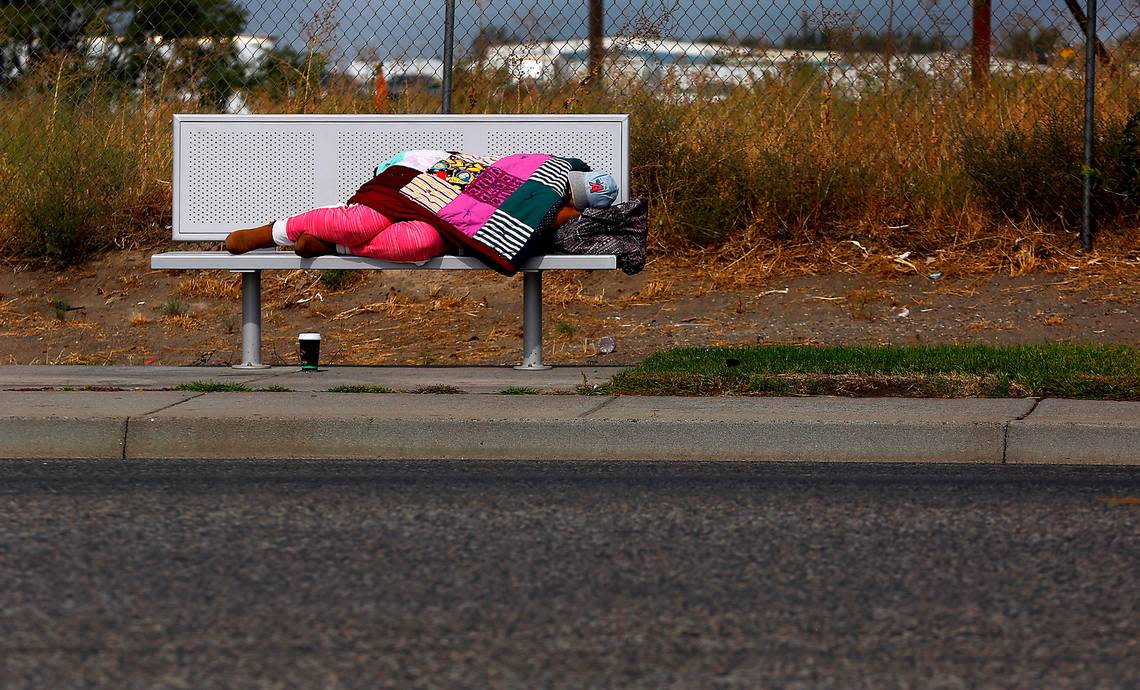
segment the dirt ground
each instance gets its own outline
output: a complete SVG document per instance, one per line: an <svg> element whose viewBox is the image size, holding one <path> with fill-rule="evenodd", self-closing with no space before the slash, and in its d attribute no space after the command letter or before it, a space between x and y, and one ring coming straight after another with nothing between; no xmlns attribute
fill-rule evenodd
<svg viewBox="0 0 1140 690"><path fill-rule="evenodd" d="M667 347L772 343L859 344L1006 344L1057 341L1137 345L1140 340L1140 281L1136 272L1093 275L1078 265L1063 273L932 278L918 273L888 276L841 273L789 278L770 277L742 288L723 288L701 271L650 261L643 273L630 277L618 272L548 272L544 278L544 359L551 364L633 364ZM116 364L213 365L237 363L241 357L240 277L226 272L162 272L149 269L149 251L116 251L65 273L5 268L0 275L0 362L12 364ZM322 364L393 365L514 364L521 356L521 276L507 278L488 271L364 271L341 274L344 285L316 272L266 272L263 277L263 361L270 364L296 364L296 334L309 330L323 334ZM607 335L617 343L613 353L600 354L597 341Z"/></svg>

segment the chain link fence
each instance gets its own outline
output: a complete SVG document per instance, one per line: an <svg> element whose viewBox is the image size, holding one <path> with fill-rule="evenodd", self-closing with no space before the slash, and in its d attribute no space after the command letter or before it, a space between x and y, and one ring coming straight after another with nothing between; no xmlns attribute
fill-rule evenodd
<svg viewBox="0 0 1140 690"><path fill-rule="evenodd" d="M761 83L816 78L842 98L860 98L896 89L928 94L921 86L951 91L997 78L1030 77L1035 88L1053 88L1082 77L1084 9L1074 0L886 0L834 3L761 3L736 0L554 0L540 3L515 0L457 0L455 4L455 69L492 71L509 86L573 89L590 80L613 89L641 87L678 100L717 99ZM105 0L12 0L0 3L0 84L8 92L38 74L70 75L73 92L86 91L74 76L127 90L163 86L200 109L249 111L251 93L266 92L280 96L289 87L312 90L306 107L335 91L354 88L374 96L378 84L389 100L417 90L439 97L443 79L445 3L439 0ZM1102 59L1108 69L1134 71L1140 40L1136 7L1130 0L1102 0L1099 15Z"/></svg>
<svg viewBox="0 0 1140 690"><path fill-rule="evenodd" d="M449 106L454 112L617 111L635 113L634 179L665 198L682 193L656 177L647 160L663 145L682 163L698 160L701 148L735 149L749 141L749 161L717 157L718 171L762 165L761 174L787 181L786 188L751 189L760 201L720 200L721 212L695 200L675 206L685 217L674 230L699 243L718 239L721 227L758 225L852 227L870 216L885 227L945 223L951 209L966 206L969 186L982 190L978 208L1010 221L1051 201L1013 183L1034 171L989 170L996 149L978 143L979 132L1053 116L1078 122L1083 107L1084 11L1078 0L863 0L785 3L736 0L454 0L453 65L445 65L446 0L0 0L0 93L10 123L0 135L0 172L20 174L27 193L93 164L112 185L120 178L144 206L162 209L168 170L169 115L174 112L439 112L444 106L443 83L453 75ZM1098 15L1099 98L1109 120L1123 123L1140 95L1140 10L1134 0L1101 0ZM19 162L38 157L65 161L32 179ZM1007 180L1005 196L986 198L989 175ZM86 189L81 206L106 193ZM1072 177L1066 172L1055 183L1067 189ZM1038 178L1037 187L1061 194Z"/></svg>

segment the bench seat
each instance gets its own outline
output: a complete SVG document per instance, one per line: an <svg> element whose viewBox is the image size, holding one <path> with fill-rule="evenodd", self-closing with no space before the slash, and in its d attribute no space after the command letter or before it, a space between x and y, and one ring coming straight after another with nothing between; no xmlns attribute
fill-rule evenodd
<svg viewBox="0 0 1140 690"><path fill-rule="evenodd" d="M259 250L236 256L223 251L180 251L155 254L151 258L151 267L155 269L181 270L192 269L214 269L236 271L261 270L346 270L363 269L404 270L490 270L488 266L475 257L446 255L432 258L422 265L388 261L354 256L323 256L303 259L292 252L269 250ZM521 271L554 270L611 270L617 268L616 255L561 255L553 254L532 257L522 267Z"/></svg>

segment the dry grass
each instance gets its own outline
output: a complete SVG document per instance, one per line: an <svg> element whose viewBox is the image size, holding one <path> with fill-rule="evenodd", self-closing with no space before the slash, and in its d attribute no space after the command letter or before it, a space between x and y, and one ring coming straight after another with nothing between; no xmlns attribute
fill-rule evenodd
<svg viewBox="0 0 1140 690"><path fill-rule="evenodd" d="M158 320L163 326L165 331L169 333L180 331L196 331L202 328L204 321L201 317L187 314L163 316Z"/></svg>
<svg viewBox="0 0 1140 690"><path fill-rule="evenodd" d="M214 298L240 300L241 296L241 277L232 273L220 271L205 271L196 273L177 281L176 290L181 296L189 298Z"/></svg>
<svg viewBox="0 0 1140 690"><path fill-rule="evenodd" d="M860 287L853 290L847 295L846 299L852 318L866 320L871 320L875 318L872 309L878 303L891 297L890 293L884 290Z"/></svg>
<svg viewBox="0 0 1140 690"><path fill-rule="evenodd" d="M17 310L18 296L0 302L0 337L37 337L60 331L75 330L85 331L98 330L98 324L80 319L66 318L61 319L47 313L47 308L36 304L32 305L35 311L23 312Z"/></svg>
<svg viewBox="0 0 1140 690"><path fill-rule="evenodd" d="M591 294L583 284L584 272L576 271L552 271L544 274L543 281L543 303L552 307L566 307L572 305L603 305L611 303L605 292L605 288L601 288L597 294ZM515 282L521 282L521 277L515 277Z"/></svg>
<svg viewBox="0 0 1140 690"><path fill-rule="evenodd" d="M124 355L132 352L132 348L121 348L98 352L61 352L47 360L46 364L57 365L97 365L102 366L114 364L124 361Z"/></svg>
<svg viewBox="0 0 1140 690"><path fill-rule="evenodd" d="M1027 227L1012 227L967 241L925 252L914 252L904 247L876 245L868 242L857 245L850 241L784 244L769 240L750 243L747 237L730 240L723 246L705 249L693 248L679 254L663 249L657 261L659 267L667 272L681 271L708 281L711 289L718 291L746 290L766 286L776 279L832 273L860 274L885 277L904 274L925 276L941 274L940 279L997 274L1016 276L1032 274L1070 274L1078 289L1087 289L1093 285L1140 279L1140 253L1134 248L1135 238L1112 235L1099 237L1093 253L1081 252L1071 236L1050 232L1032 224ZM948 294L967 296L968 288L937 288ZM908 250L911 254L902 262L897 258Z"/></svg>
<svg viewBox="0 0 1140 690"><path fill-rule="evenodd" d="M1140 224L1135 215L1108 219L1091 255L1079 251L1072 228L1044 222L1048 208L1036 217L1010 218L996 214L970 183L960 149L964 136L997 137L1003 132L1030 130L1044 113L1072 111L1080 99L1078 82L1005 79L983 98L970 91L899 82L891 92L852 99L833 91L820 76L791 74L735 91L723 100L686 102L666 83L664 94L632 89L604 91L584 82L553 88L504 83L496 74L458 71L454 99L456 112L631 112L633 119L633 192L651 197L650 266L666 274L680 269L699 276L708 291L763 287L772 279L828 272L962 276L985 273L1026 274L1078 270L1101 276L1135 276L1140 262L1133 237ZM37 156L19 141L51 140L31 133L66 127L78 132L77 141L109 142L115 166L122 156L131 174L94 229L105 240L99 246L137 247L161 241L169 210L170 114L185 107L159 88L142 92L139 107L115 109L110 101L95 99L71 110L58 97L80 89L61 70L44 70L41 87L3 98L10 121L0 172L16 182L7 193L33 188L18 162ZM314 16L303 62L283 67L278 88L264 88L247 98L254 112L425 112L436 108L436 98L416 91L382 102L344 82L316 83L313 79L332 13L321 11ZM281 309L332 290L312 273L266 284L266 306ZM1137 83L1119 75L1100 84L1098 108L1104 122L1121 122L1136 106ZM552 279L544 286L549 305L609 301L609 297L584 290L573 275ZM203 275L179 282L178 292L187 297L236 296L239 282L236 277ZM624 302L669 299L675 295L667 280L655 278ZM353 290L368 272L355 272L339 290ZM53 163L67 170L66 156ZM80 146L67 155L86 155Z"/></svg>

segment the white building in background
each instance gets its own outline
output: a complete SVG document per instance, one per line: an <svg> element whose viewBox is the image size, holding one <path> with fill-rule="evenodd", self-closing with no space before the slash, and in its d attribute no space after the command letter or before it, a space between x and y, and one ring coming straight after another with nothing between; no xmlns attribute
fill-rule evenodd
<svg viewBox="0 0 1140 690"><path fill-rule="evenodd" d="M886 74L893 77L920 75L943 83L964 84L969 80L970 56L959 51L928 54L901 54L886 58L881 54L781 49L754 50L725 44L608 36L603 39L603 49L606 55L606 79L611 82L640 84L683 99L694 97L698 92L716 97L736 87L747 87L767 78L786 78L790 71L801 68L813 70L817 77L838 91L852 97L881 88ZM504 71L513 81L531 81L538 84L554 84L583 79L588 74L589 44L584 38L558 41L539 41L491 46L477 64L486 69ZM995 57L991 59L991 73L1011 76L1048 73L1069 77L1070 70Z"/></svg>
<svg viewBox="0 0 1140 690"><path fill-rule="evenodd" d="M382 60L373 60L359 57L350 63L345 73L361 86L374 84L378 72L382 71L390 95L397 95L410 88L416 87L432 92L438 92L442 87L444 64L442 60L433 58L416 58L412 59L390 58Z"/></svg>
<svg viewBox="0 0 1140 690"><path fill-rule="evenodd" d="M277 38L267 35L242 34L226 41L235 48L237 62L247 77L253 75L263 64L276 45ZM82 54L87 67L96 69L103 65L125 62L129 56L122 37L99 36L87 40L82 49ZM155 59L155 69L171 64L174 59L174 49L177 42L187 41L204 48L211 48L217 39L204 38L196 39L166 39L160 35L146 39L147 49ZM0 54L4 67L1 78L17 78L29 68L29 49L25 46L0 45Z"/></svg>
<svg viewBox="0 0 1140 690"><path fill-rule="evenodd" d="M529 79L542 82L555 78L559 66L588 64L589 42L586 38L557 41L538 41L510 44L502 44L489 47L479 63L484 69L503 70L517 80ZM743 53L740 49L721 44L615 36L607 36L602 38L602 47L612 65L630 61L659 65L683 64L688 65L707 65Z"/></svg>
<svg viewBox="0 0 1140 690"><path fill-rule="evenodd" d="M263 64L276 45L276 38L268 35L255 35L241 34L222 42L234 48L236 60L248 77L254 74ZM101 63L122 61L127 57L122 38L100 36L92 39L87 43L86 50L87 65L94 67ZM175 58L175 48L177 44L196 45L204 49L209 49L215 46L217 39L208 38L188 39L167 39L161 36L155 36L147 38L147 46L153 56L158 58L160 64L170 64Z"/></svg>

